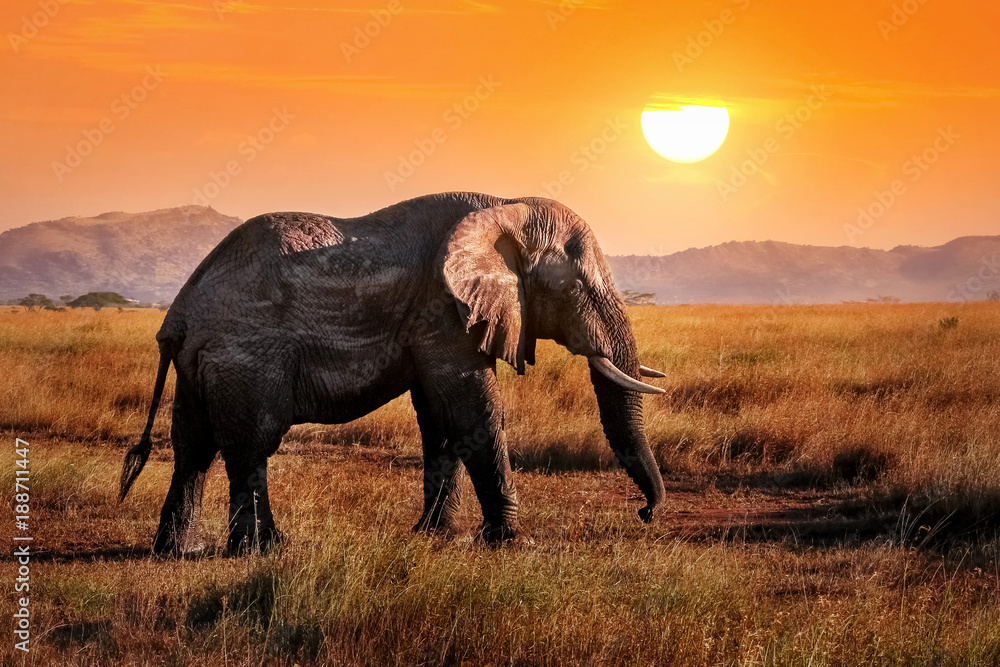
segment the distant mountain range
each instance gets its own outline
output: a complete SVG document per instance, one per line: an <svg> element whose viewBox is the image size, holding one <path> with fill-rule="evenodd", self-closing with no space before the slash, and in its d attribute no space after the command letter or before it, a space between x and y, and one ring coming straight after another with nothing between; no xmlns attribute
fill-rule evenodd
<svg viewBox="0 0 1000 667"><path fill-rule="evenodd" d="M894 297L904 301L983 300L990 291L1000 290L1000 236L969 236L936 247L900 246L887 251L866 248L809 246L770 241L733 242L661 256L618 256L609 258L619 289L653 294L656 303L826 303ZM5 301L38 292L53 297L97 291L117 292L129 298L150 302L170 302L201 259L242 220L199 206L187 206L136 214L108 213L91 218L73 217L27 225L0 233L0 300Z"/></svg>
<svg viewBox="0 0 1000 667"><path fill-rule="evenodd" d="M195 267L226 234L242 222L239 218L225 216L210 208L194 205L135 214L113 212L90 218L72 217L26 225L0 233L0 299L5 301L32 293L45 294L50 297L100 291L117 292L128 298L146 302L168 302L172 300Z"/></svg>
<svg viewBox="0 0 1000 667"><path fill-rule="evenodd" d="M622 256L609 258L619 289L654 294L657 303L761 303L765 304L828 303L859 301L888 297L910 302L984 300L991 291L1000 290L1000 236L968 236L934 247L898 246L888 251L868 248L811 246L771 241L730 242L705 248L691 249L665 256Z"/></svg>

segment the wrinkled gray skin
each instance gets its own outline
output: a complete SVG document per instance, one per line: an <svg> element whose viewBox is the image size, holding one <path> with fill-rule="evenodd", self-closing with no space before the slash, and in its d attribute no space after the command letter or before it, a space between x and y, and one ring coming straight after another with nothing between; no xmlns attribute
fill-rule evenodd
<svg viewBox="0 0 1000 667"><path fill-rule="evenodd" d="M230 484L230 551L259 548L281 539L268 502L266 466L288 428L300 422L343 423L359 418L409 390L423 440L425 504L417 529L449 530L459 505L461 469L467 469L483 511L483 538L499 543L519 536L518 505L503 430L503 410L494 366L499 357L523 373L525 363L533 363L535 339L552 339L583 357L604 356L632 379L641 377L636 345L624 305L613 284L610 268L588 226L568 208L544 198L504 199L473 193L448 193L412 199L359 218L341 219L305 213L274 213L252 218L229 234L196 269L175 300L157 336L162 354L154 401L144 438L127 456L122 475L122 499L138 475L151 447L149 436L167 369L173 360L177 376L171 435L175 468L154 541L156 553L191 553L204 548L197 527L205 474L217 452L222 454ZM639 515L648 522L665 494L662 479L644 434L640 393L613 382L591 367L591 375L606 435L618 459L648 500Z"/></svg>

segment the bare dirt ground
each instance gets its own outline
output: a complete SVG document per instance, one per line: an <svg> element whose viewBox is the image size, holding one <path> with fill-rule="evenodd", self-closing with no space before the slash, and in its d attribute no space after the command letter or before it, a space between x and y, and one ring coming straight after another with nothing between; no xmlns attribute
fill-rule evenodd
<svg viewBox="0 0 1000 667"><path fill-rule="evenodd" d="M516 475L524 525L535 544L579 539L593 513L621 513L625 522L634 521L635 528L659 539L695 542L738 541L834 543L869 537L880 532L871 511L859 512L852 508L853 493L740 486L738 482L690 476L665 477L667 496L652 525L643 527L635 513L645 502L634 485L622 471L545 473L518 471ZM87 499L72 493L46 504L54 512L35 545L37 559L63 562L96 559L140 558L149 555L148 543L156 524L156 512L137 518L141 526L122 522L122 512L130 516L135 506L128 499L120 511L114 502L118 471L116 459L125 450L82 446L81 459L98 459L101 466L93 490L106 497L99 506L87 506ZM294 444L283 448L271 461L269 474L274 512L283 529L296 531L288 512L295 487L321 485L324 478L380 481L396 490L394 518L402 531L419 516L421 457L381 447ZM227 480L220 462L216 461L207 478L203 521L209 540L224 544L224 511ZM163 442L154 451L140 485L145 487L143 506L163 500L173 456ZM470 539L475 532L481 515L470 484L466 478L460 531L456 539ZM324 485L331 505L351 489L331 484ZM87 522L85 532L73 529L80 520ZM891 518L881 528L892 531ZM304 469L309 479L299 477Z"/></svg>

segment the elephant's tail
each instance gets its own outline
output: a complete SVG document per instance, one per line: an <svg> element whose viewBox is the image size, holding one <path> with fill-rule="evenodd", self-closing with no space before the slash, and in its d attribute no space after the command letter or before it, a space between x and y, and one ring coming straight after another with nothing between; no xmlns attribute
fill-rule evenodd
<svg viewBox="0 0 1000 667"><path fill-rule="evenodd" d="M126 456L121 474L119 502L123 501L134 482L141 472L148 458L152 448L151 433L159 406L167 374L172 357L169 344L161 344L159 364L152 401L148 416L146 427L139 443L130 449Z"/></svg>

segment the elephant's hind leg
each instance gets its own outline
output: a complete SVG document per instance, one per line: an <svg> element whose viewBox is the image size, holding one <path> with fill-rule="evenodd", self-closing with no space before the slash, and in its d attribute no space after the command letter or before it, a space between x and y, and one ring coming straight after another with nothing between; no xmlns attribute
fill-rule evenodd
<svg viewBox="0 0 1000 667"><path fill-rule="evenodd" d="M248 552L265 550L271 546L284 541L284 536L276 527L270 506L267 483L267 460L247 461L238 456L226 458L226 468L230 483L229 532L227 551L232 554L240 554Z"/></svg>
<svg viewBox="0 0 1000 667"><path fill-rule="evenodd" d="M423 389L416 385L411 391L411 398L415 409L423 443L424 473L423 487L424 491L424 510L414 529L450 534L455 528L454 522L461 500L461 484L463 465L458 456L446 440L443 430L438 425Z"/></svg>
<svg viewBox="0 0 1000 667"><path fill-rule="evenodd" d="M267 481L267 458L279 448L281 439L291 424L292 391L288 381L287 366L279 354L269 358L266 363L260 357L247 356L250 362L210 368L205 372L213 432L225 465L230 487L228 552L236 554L264 549L284 538L276 527L270 505Z"/></svg>
<svg viewBox="0 0 1000 667"><path fill-rule="evenodd" d="M217 450L214 444L210 427L204 409L191 387L182 380L178 379L174 401L171 436L174 452L174 470L169 490L161 512L160 520L153 544L154 552L161 554L188 555L200 553L206 547L198 529L205 475L213 460Z"/></svg>

